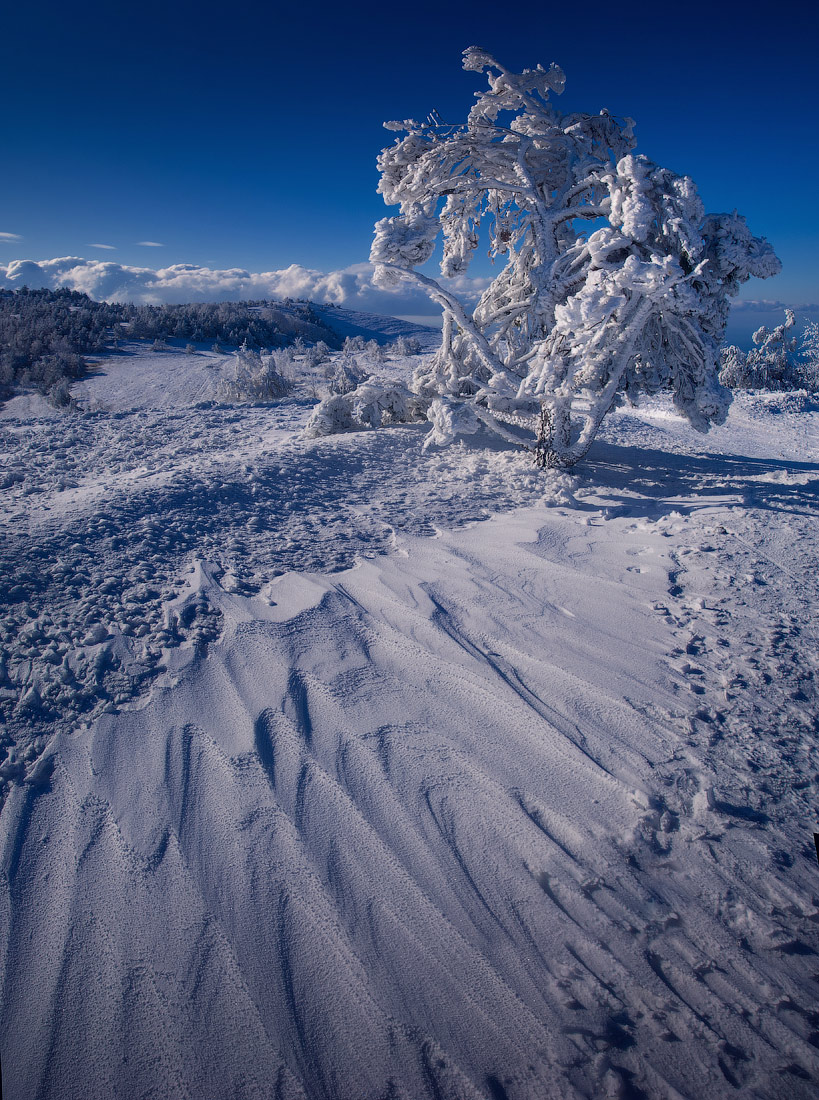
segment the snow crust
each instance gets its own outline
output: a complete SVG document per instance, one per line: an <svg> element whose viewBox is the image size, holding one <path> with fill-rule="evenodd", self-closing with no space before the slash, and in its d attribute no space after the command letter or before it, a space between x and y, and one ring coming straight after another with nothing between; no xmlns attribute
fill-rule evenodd
<svg viewBox="0 0 819 1100"><path fill-rule="evenodd" d="M322 382L316 373L279 404L235 407L216 400L226 359L204 353L119 356L75 390L84 412L62 414L22 397L2 411L3 736L0 890L0 1025L4 1094L14 1098L267 1097L354 1100L540 1100L553 1097L813 1097L817 1075L817 869L816 566L819 419L814 405L738 395L726 424L703 440L660 399L612 415L576 476L535 471L528 456L478 431L444 452L424 447L428 423L309 440L303 433ZM414 364L391 359L378 372L405 379Z"/></svg>

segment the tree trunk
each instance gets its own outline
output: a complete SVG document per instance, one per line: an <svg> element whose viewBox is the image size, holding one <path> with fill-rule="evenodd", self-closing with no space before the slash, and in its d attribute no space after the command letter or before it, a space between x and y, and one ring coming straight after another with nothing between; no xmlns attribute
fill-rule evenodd
<svg viewBox="0 0 819 1100"><path fill-rule="evenodd" d="M539 429L535 452L535 462L538 468L557 468L571 466L578 459L571 456L571 400L566 398L551 398L542 402Z"/></svg>

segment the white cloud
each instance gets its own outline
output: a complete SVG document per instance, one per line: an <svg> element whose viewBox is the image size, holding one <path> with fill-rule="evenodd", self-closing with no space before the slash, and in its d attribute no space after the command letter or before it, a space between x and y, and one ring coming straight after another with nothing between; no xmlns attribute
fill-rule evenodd
<svg viewBox="0 0 819 1100"><path fill-rule="evenodd" d="M98 249L111 250L116 250L116 247L108 244L100 243L89 243L87 247Z"/></svg>
<svg viewBox="0 0 819 1100"><path fill-rule="evenodd" d="M222 270L191 264L178 264L158 269L128 266L110 262L73 257L64 257L44 261L18 260L0 266L0 287L12 289L26 285L32 288L52 288L63 286L87 293L93 299L151 304L293 297L394 316L436 317L441 312L424 292L403 281L396 286L384 288L374 285L372 264L364 263L327 273L294 264L280 270L256 273L239 268ZM447 283L459 296L474 302L489 280L462 277Z"/></svg>
<svg viewBox="0 0 819 1100"><path fill-rule="evenodd" d="M0 232L0 241L4 241L13 242L18 241L24 239L18 234L7 232Z"/></svg>
<svg viewBox="0 0 819 1100"><path fill-rule="evenodd" d="M732 311L739 313L766 313L783 311L787 308L792 309L798 313L812 312L819 312L819 303L805 303L799 304L787 303L776 300L740 300L732 304Z"/></svg>
<svg viewBox="0 0 819 1100"><path fill-rule="evenodd" d="M137 242L139 246L148 247L154 248L165 247L164 243L152 241L141 241Z"/></svg>
<svg viewBox="0 0 819 1100"><path fill-rule="evenodd" d="M52 288L64 286L87 293L93 299L148 304L179 303L291 297L336 304L351 309L434 322L441 310L419 289L405 281L387 288L374 285L372 264L362 263L327 273L294 264L279 270L253 273L241 268L221 269L192 264L178 264L158 269L122 265L109 261L65 257L41 261L17 260L0 265L0 288L13 289L26 285L32 288ZM461 276L444 282L465 302L475 302L490 279ZM786 303L748 300L734 303L732 314L738 323L743 315L751 325L751 314L768 314L785 309ZM818 304L791 305L798 313L819 314Z"/></svg>

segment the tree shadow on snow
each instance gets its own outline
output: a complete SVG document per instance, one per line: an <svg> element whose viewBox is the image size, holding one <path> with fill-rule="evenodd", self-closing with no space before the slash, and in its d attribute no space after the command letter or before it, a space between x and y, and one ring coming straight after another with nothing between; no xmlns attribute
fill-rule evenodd
<svg viewBox="0 0 819 1100"><path fill-rule="evenodd" d="M584 462L576 467L579 476L603 494L609 494L613 505L632 515L656 515L676 511L684 513L710 503L737 503L743 506L791 514L814 515L819 511L819 464L771 458L756 458L732 454L678 454L658 449L596 441Z"/></svg>

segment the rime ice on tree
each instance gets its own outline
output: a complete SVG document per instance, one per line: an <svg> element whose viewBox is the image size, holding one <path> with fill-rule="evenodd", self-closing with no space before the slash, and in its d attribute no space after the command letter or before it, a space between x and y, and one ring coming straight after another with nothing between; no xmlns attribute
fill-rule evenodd
<svg viewBox="0 0 819 1100"><path fill-rule="evenodd" d="M439 442L451 438L456 422L473 425L475 416L503 433L503 422L531 426L538 436L537 461L542 466L570 466L586 453L605 413L624 397L670 389L677 407L699 431L725 419L730 398L716 377L730 298L750 276L768 277L781 268L767 240L753 237L739 214L706 215L693 183L634 154L633 120L619 120L608 113L561 115L550 103L550 92L561 93L566 78L556 65L512 74L481 49L471 48L464 53L464 69L487 72L490 90L479 94L465 124L448 126L433 114L424 122L387 123L387 127L407 133L379 155L380 194L401 213L377 222L371 256L379 279L387 284L405 278L418 282L443 310L443 340L435 359L415 371L413 388L434 403L430 413ZM481 226L487 231L491 256L505 264L471 313L448 287L415 269L433 257L439 233L443 237L442 276L449 277L465 272L479 243ZM608 223L587 235L578 226L602 221ZM471 405L471 416L456 416L452 405Z"/></svg>
<svg viewBox="0 0 819 1100"><path fill-rule="evenodd" d="M809 322L800 339L790 334L796 323L794 311L786 308L784 322L772 329L762 326L753 333L754 346L747 354L734 345L722 349L722 368L719 376L722 384L734 388L756 389L782 391L803 389L811 393L819 392L819 327L816 322Z"/></svg>

